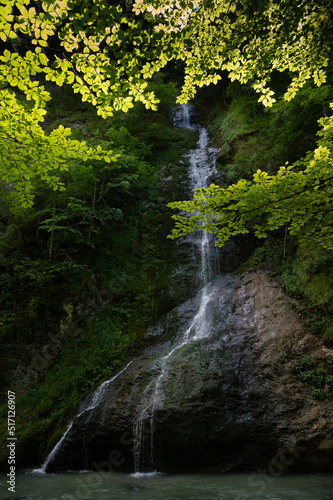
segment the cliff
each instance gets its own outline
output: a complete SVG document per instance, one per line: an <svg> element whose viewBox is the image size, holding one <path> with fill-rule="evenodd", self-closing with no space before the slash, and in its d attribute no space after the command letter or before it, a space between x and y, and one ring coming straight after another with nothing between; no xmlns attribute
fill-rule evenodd
<svg viewBox="0 0 333 500"><path fill-rule="evenodd" d="M311 390L301 381L297 370L300 358L306 354L319 361L333 354L333 350L324 346L322 341L303 327L294 302L283 292L279 283L270 279L264 271L245 273L241 278L225 275L217 278L210 286L211 297L209 310L213 323L212 336L188 343L175 350L163 375L160 398L152 412L151 396L161 371L161 359L177 342L178 331L183 331L199 306L199 295L172 311L146 336L154 340L151 346L126 369L109 387L103 402L93 410L84 413L76 420L64 443L61 451L49 465L49 470L108 467L128 471L134 470L136 440L140 440L140 467L144 470L154 466L159 470L171 472L190 471L245 471L271 468L278 473L293 471L321 472L332 470L333 456L332 429L332 400L317 401L311 395ZM137 416L150 406L151 410L143 419L140 436L135 435Z"/></svg>

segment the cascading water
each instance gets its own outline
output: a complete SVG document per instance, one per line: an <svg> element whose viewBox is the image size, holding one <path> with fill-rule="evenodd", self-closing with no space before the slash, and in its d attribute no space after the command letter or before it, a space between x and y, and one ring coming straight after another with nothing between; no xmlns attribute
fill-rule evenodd
<svg viewBox="0 0 333 500"><path fill-rule="evenodd" d="M49 464L55 457L61 449L62 445L73 426L73 423L83 414L92 410L98 406L102 401L104 397L105 393L113 381L115 381L130 365L134 360L132 360L119 372L114 376L107 380L102 383L90 397L89 395L83 403L82 403L78 412L68 426L64 434L51 451L42 465L39 469L35 469L31 472L36 473L45 473Z"/></svg>
<svg viewBox="0 0 333 500"><path fill-rule="evenodd" d="M264 490L267 498L327 498L332 488L331 482L321 490L312 484L307 497L302 487L276 489L284 471L313 470L319 473L331 463L332 454L327 446L327 431L330 427L329 414L318 429L307 432L314 417L322 418L322 407L311 402L311 412L307 413L308 389L295 379L292 353L295 346L314 341L301 326L298 319L276 283L271 283L263 272L238 277L227 274L216 275L214 250L208 234L199 231L186 238L186 245L178 247L179 265L174 273L180 285L174 296L179 304L185 285L201 282L201 289L189 299L186 291L186 301L174 308L146 331L144 338L148 345L133 362L103 384L83 402L77 414L38 472L86 469L97 471L82 475L52 475L46 479L25 476L23 480L31 484L33 493L24 493L29 498L35 498L36 484L43 484L46 493L37 497L49 500L51 488L54 498L128 498L132 493L139 498L219 498L252 498ZM214 170L216 150L208 146L207 132L197 127L199 135L198 147L189 153L191 189L207 185ZM191 128L189 107L183 107L177 116L177 125ZM252 481L258 470L273 471L267 481ZM203 471L206 476L192 475L197 481L190 492L191 475L175 476L181 472ZM239 474L223 474L253 469L252 473L246 477L246 484L239 484ZM58 496L52 489L58 482L71 484L72 490L62 488ZM135 455L135 469L140 479L123 474L133 472L133 451ZM154 477L156 469L173 474ZM271 311L272 304L278 308L278 316ZM197 258L195 266L190 262L191 254ZM229 486L228 479L234 477L236 483ZM301 482L317 475L302 476ZM207 473L219 472L217 479ZM187 253L190 242L195 250ZM133 415L135 421L133 442ZM194 277L193 268L199 270ZM216 480L221 486L215 489Z"/></svg>
<svg viewBox="0 0 333 500"><path fill-rule="evenodd" d="M199 261L199 275L201 286L199 302L199 309L193 317L185 331L180 334L169 352L158 361L160 371L158 376L152 380L145 390L145 402L138 410L133 429L134 441L134 463L135 473L140 473L142 469L155 469L155 420L156 410L163 408L163 383L167 376L169 361L176 351L191 342L209 337L213 327L211 318L208 312L208 306L214 293L214 288L209 288L209 283L216 274L217 270L217 254L211 238L207 231L198 231L187 240L198 249ZM210 176L216 171L215 164L218 149L208 147L209 138L206 129L199 127L199 138L196 149L190 151L189 155L190 165L189 171L190 185L192 192L201 187L207 187ZM183 105L176 114L174 122L178 126L192 129L190 118L190 109L188 105ZM150 455L148 465L144 455L143 447L145 430L145 424L149 420L150 448Z"/></svg>
<svg viewBox="0 0 333 500"><path fill-rule="evenodd" d="M165 355L161 355L152 368L158 372L151 380L142 394L142 398L136 409L136 415L133 428L134 446L134 469L137 474L144 469L156 470L156 448L155 438L156 412L163 408L164 392L163 392L169 369L169 364L175 353L187 344L209 337L213 331L213 321L208 306L214 302L213 295L217 292L210 282L216 274L217 263L216 252L212 239L207 231L198 231L186 239L195 250L195 254L198 262L198 275L201 288L198 297L197 310L191 315L183 329L179 331L176 339ZM207 186L211 175L215 172L216 148L208 147L208 135L206 129L192 127L190 119L190 109L188 105L183 105L177 113L174 124L181 127L195 129L199 132L199 138L196 149L190 151L188 155L190 166L189 170L190 188L192 192L198 188ZM115 376L101 384L94 393L87 398L81 405L79 411L70 423L62 437L50 452L40 469L36 469L32 472L45 473L50 465L62 451L66 441L73 435L75 422L82 415L93 410L101 403L105 401L114 381L123 373L134 360L133 360ZM147 421L149 425L149 457L147 461L147 449L144 450L145 437Z"/></svg>

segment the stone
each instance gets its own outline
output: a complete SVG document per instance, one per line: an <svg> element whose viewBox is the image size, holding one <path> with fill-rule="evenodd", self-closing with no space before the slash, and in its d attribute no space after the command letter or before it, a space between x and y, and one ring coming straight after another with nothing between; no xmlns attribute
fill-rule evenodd
<svg viewBox="0 0 333 500"><path fill-rule="evenodd" d="M149 470L153 467L164 472L198 472L263 471L272 476L285 472L325 472L333 470L332 414L333 404L332 400L318 401L312 398L311 389L303 384L295 370L302 355L309 354L316 359L333 354L333 350L324 346L322 340L305 329L291 299L285 294L277 281L270 279L265 271L246 272L241 278L225 274L215 279L212 285L213 297L208 307L213 326L210 337L188 343L176 350L171 357L162 379L162 396L151 417L143 419L142 424L140 470ZM168 353L199 307L199 294L172 311L147 332L146 339L153 342L110 386L102 403L92 411L84 413L76 420L59 453L49 465L48 471L85 468L124 471L134 471L133 431L138 416L144 412L161 372L160 359ZM111 457L118 456L117 464Z"/></svg>

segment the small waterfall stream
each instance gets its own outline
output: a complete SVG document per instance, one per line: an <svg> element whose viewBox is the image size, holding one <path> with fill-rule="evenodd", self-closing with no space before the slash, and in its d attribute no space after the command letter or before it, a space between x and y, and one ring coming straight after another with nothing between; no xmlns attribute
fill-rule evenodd
<svg viewBox="0 0 333 500"><path fill-rule="evenodd" d="M39 469L35 469L31 472L38 473L45 473L49 463L53 460L60 450L65 439L69 433L76 419L78 419L83 413L88 412L92 410L98 406L103 400L104 395L111 383L119 377L130 365L134 360L132 360L119 372L115 375L101 384L92 395L90 395L83 401L78 412L68 426L64 434L51 451L42 465Z"/></svg>
<svg viewBox="0 0 333 500"><path fill-rule="evenodd" d="M179 335L169 352L158 361L160 373L148 386L145 391L145 403L139 409L134 424L133 432L134 438L134 465L135 473L139 473L144 469L154 470L156 466L155 451L155 415L157 410L163 408L163 383L167 376L169 362L175 352L187 344L210 336L213 327L211 318L207 307L214 294L214 287L209 287L210 282L217 272L217 253L211 237L207 231L198 231L187 240L198 249L199 261L199 275L201 288L199 302L199 308L185 331ZM188 155L190 161L189 174L191 191L194 192L198 188L208 186L209 178L216 170L215 163L218 149L208 147L209 138L206 128L198 127L199 137L196 149L191 150ZM190 117L190 107L185 104L180 108L175 117L175 124L181 127L192 128ZM149 464L145 463L143 444L146 430L143 426L149 420L150 430L150 453Z"/></svg>

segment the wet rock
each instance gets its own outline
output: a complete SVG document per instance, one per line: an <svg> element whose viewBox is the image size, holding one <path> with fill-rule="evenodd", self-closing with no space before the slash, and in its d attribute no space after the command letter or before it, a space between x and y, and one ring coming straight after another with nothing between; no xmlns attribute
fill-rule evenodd
<svg viewBox="0 0 333 500"><path fill-rule="evenodd" d="M330 399L322 402L312 398L310 389L301 382L295 369L302 355L309 354L318 359L333 352L322 344L322 340L305 330L291 301L284 293L278 283L270 280L265 272L247 273L239 278L224 274L213 281L209 289L210 299L207 308L211 331L209 338L193 341L175 350L166 367L160 387L160 399L142 421L141 448L141 468L148 470L154 467L159 470L169 472L201 471L212 472L271 470L277 474L289 471L323 472L333 470L332 414L333 403ZM92 411L82 414L74 423L61 451L50 464L48 470L78 469L84 466L92 469L133 471L134 464L133 430L139 415L143 413L156 386L156 381L161 373L161 360L177 343L177 339L186 329L200 306L198 295L174 310L146 334L155 338L155 342L111 384L102 403ZM88 463L82 464L83 456Z"/></svg>

